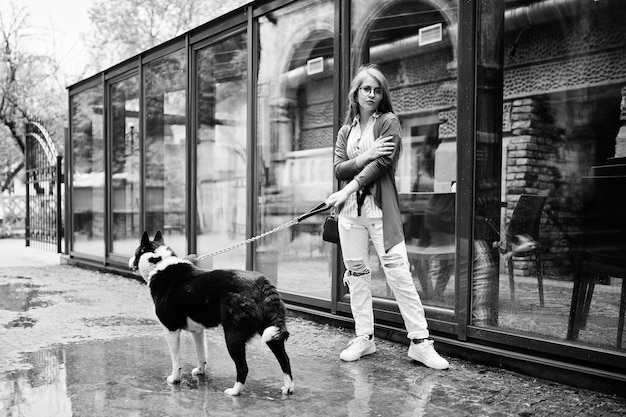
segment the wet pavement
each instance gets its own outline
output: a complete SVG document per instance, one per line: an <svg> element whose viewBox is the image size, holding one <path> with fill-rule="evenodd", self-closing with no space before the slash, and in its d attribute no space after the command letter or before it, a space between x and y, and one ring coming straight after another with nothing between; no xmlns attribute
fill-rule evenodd
<svg viewBox="0 0 626 417"><path fill-rule="evenodd" d="M62 265L58 256L23 246L23 240L0 239L0 407L1 416L306 416L626 416L626 398L579 389L453 358L447 371L430 370L408 359L405 345L378 339L376 354L353 363L343 363L338 358L339 351L353 337L350 330L312 322L292 315L287 324L292 335L287 343L295 381L295 394L281 396L282 374L273 356L257 337L248 346L249 375L245 390L240 397L229 397L222 392L234 383L235 368L227 353L220 329L208 331L206 339L210 360L207 376L191 377L195 354L191 337L185 334L182 338L183 382L171 387L164 381L170 370L169 354L160 326L155 319L147 287L138 281L116 275Z"/></svg>

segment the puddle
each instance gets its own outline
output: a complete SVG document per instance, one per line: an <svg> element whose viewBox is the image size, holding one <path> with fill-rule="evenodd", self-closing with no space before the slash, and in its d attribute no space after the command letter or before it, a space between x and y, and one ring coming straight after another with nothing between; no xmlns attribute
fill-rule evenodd
<svg viewBox="0 0 626 417"><path fill-rule="evenodd" d="M32 365L31 369L13 371L0 378L0 415L29 417L54 415L59 417L72 416L71 401L67 394L66 375L67 377L65 351L62 347L26 354L23 361Z"/></svg>
<svg viewBox="0 0 626 417"><path fill-rule="evenodd" d="M257 416L294 415L311 416L325 415L366 416L397 415L402 411L417 411L412 416L420 416L431 399L436 382L431 380L406 382L398 381L398 387L388 386L387 370L374 370L370 364L339 364L335 361L321 361L319 356L292 355L296 388L295 395L282 395L279 390L283 381L278 365L266 346L257 340L248 345L248 360L250 372L244 393L239 397L229 397L222 390L232 386L235 372L233 364L225 348L220 332L215 332L206 339L210 359L207 375L195 377L189 372L195 365L193 344L189 336L181 338L181 352L183 376L180 384L170 386L164 381L170 369L170 359L165 340L161 336L121 338L114 340L72 344L23 355L21 363L29 369L0 374L0 415L26 417L87 415L91 416L138 415L147 417L169 415L253 415Z"/></svg>
<svg viewBox="0 0 626 417"><path fill-rule="evenodd" d="M29 283L11 282L12 283L0 284L0 310L4 310L20 312L24 312L33 308L44 307L48 306L50 303L41 299L42 291L40 291L40 286Z"/></svg>
<svg viewBox="0 0 626 417"><path fill-rule="evenodd" d="M19 317L15 319L4 325L5 328L28 328L32 327L36 324L36 320L30 317L26 316L19 316Z"/></svg>
<svg viewBox="0 0 626 417"><path fill-rule="evenodd" d="M512 376L500 370L482 371L461 367L445 372L434 372L424 367L414 366L395 349L381 344L381 349L370 359L349 363L340 363L335 352L311 353L311 349L297 348L289 349L295 381L295 394L281 396L282 375L274 357L258 338L247 344L249 374L245 390L240 397L229 397L222 392L233 384L235 369L227 352L221 331L214 330L207 333L208 373L198 377L191 376L191 369L195 366L193 342L187 334L181 338L182 382L171 387L164 381L170 370L170 358L166 343L162 335L123 337L111 340L69 344L23 355L18 370L0 374L0 416L40 417L49 416L131 416L154 417L167 415L186 416L346 416L350 417L405 416L422 417L505 415L571 415L582 409L598 409L597 415L623 415L624 404L602 396L595 396L593 400L572 402L572 390L561 389L556 385L548 387L528 378Z"/></svg>

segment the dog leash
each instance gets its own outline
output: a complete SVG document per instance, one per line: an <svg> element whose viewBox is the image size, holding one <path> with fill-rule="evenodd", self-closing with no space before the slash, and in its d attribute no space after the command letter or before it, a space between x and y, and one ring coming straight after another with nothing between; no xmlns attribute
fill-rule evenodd
<svg viewBox="0 0 626 417"><path fill-rule="evenodd" d="M307 218L324 211L328 210L331 206L327 205L323 202L307 212L295 218L288 222L269 231L250 238L244 241L232 245L228 247L211 252L195 258L194 261L199 261L199 260L218 255L255 241L274 233L299 223Z"/></svg>

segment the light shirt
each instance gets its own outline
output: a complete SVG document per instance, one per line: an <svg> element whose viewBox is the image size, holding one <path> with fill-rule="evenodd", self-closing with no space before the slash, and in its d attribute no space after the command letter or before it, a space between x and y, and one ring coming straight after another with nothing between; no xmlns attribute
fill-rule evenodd
<svg viewBox="0 0 626 417"><path fill-rule="evenodd" d="M360 122L360 114L354 118L346 146L346 154L349 159L354 159L370 148L375 140L374 136L373 127L376 120L381 114L375 112L369 119L364 129L361 131ZM373 195L368 193L361 208L361 215L370 218L382 218L382 210L377 206ZM358 217L357 193L352 193L348 198L341 210L341 214L348 217Z"/></svg>

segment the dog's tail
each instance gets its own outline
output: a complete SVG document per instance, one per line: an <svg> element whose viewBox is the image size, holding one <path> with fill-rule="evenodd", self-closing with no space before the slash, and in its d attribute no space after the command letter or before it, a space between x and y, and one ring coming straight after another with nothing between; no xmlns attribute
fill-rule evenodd
<svg viewBox="0 0 626 417"><path fill-rule="evenodd" d="M266 278L262 278L257 282L260 288L263 298L263 304L262 308L263 322L264 329L261 338L264 343L274 340L285 340L290 336L286 326L286 310L278 292L274 286Z"/></svg>
<svg viewBox="0 0 626 417"><path fill-rule="evenodd" d="M262 342L266 343L275 340L287 339L289 333L284 328L282 329L276 326L268 326L263 332L261 338Z"/></svg>

